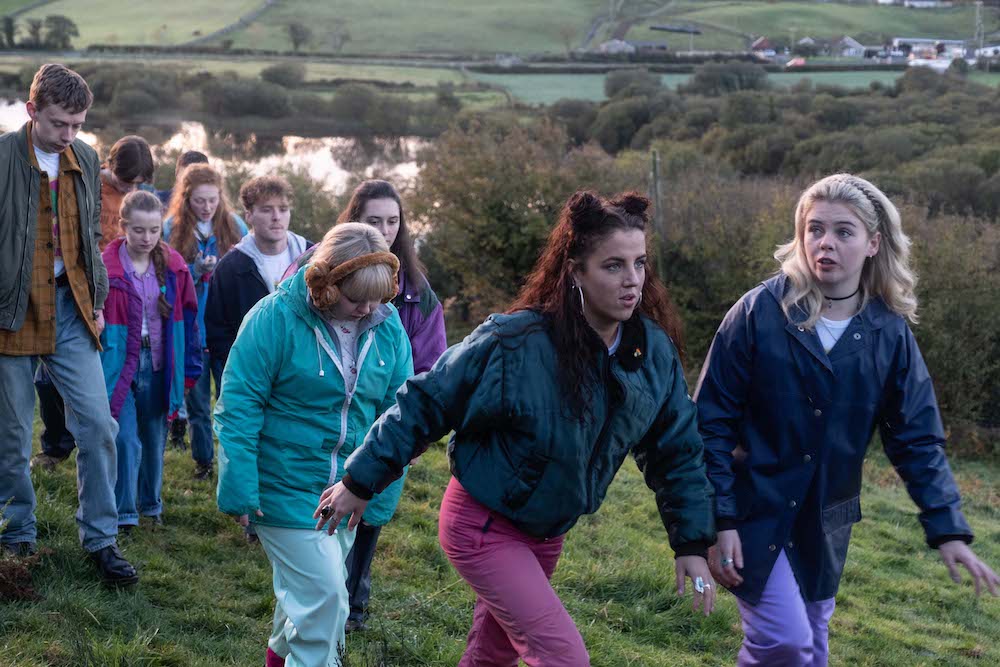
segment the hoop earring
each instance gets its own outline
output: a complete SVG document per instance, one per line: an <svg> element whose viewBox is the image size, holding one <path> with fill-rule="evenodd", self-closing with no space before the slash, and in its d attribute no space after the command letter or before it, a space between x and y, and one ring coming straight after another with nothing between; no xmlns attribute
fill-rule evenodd
<svg viewBox="0 0 1000 667"><path fill-rule="evenodd" d="M575 284L574 283L572 287L578 291L580 301L581 313L585 313L585 300L581 285Z"/></svg>
<svg viewBox="0 0 1000 667"><path fill-rule="evenodd" d="M637 306L641 304L643 296L643 292L641 290L639 296L637 303Z"/></svg>

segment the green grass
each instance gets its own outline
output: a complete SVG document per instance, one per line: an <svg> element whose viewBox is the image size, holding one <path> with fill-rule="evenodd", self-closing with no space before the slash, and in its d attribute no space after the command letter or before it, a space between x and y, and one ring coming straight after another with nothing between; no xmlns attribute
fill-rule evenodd
<svg viewBox="0 0 1000 667"><path fill-rule="evenodd" d="M290 22L299 21L313 29L312 39L303 48L308 51L328 51L332 49L330 35L339 25L349 33L350 39L343 52L370 54L435 53L492 54L496 53L563 52L565 48L561 30L572 31L571 44L576 47L585 35L593 16L605 9L606 3L601 0L515 0L499 3L488 0L423 0L419 3L408 0L344 0L334 3L309 0L288 0L266 13L247 28L231 35L236 47L291 50L286 28Z"/></svg>
<svg viewBox="0 0 1000 667"><path fill-rule="evenodd" d="M40 546L47 549L33 576L41 601L0 604L0 664L22 667L60 666L145 667L248 665L261 664L272 612L270 569L261 549L244 545L239 528L214 509L214 484L191 480L193 465L187 452L168 451L164 492L166 528L156 532L144 527L123 541L125 554L140 566L142 581L132 590L118 592L101 589L77 544L73 515L76 494L73 464L65 463L53 473L36 471ZM954 587L934 553L925 549L912 504L880 452L866 464L863 522L857 526L831 630L831 666L972 667L1000 663L1000 599L975 600L968 583ZM674 596L672 558L652 497L631 462L626 462L599 514L584 518L571 533L553 583L584 636L595 667L643 667L732 665L741 639L734 598L723 593L717 613L707 619L691 614L689 603ZM455 665L462 653L474 596L449 565L436 542L436 512L449 475L442 446L436 446L411 473L397 517L383 532L374 567L372 631L348 638L351 665L377 665L376 656L394 667ZM1000 469L980 462L960 461L954 465L964 496L967 515L976 531L979 556L1000 566Z"/></svg>
<svg viewBox="0 0 1000 667"><path fill-rule="evenodd" d="M30 18L43 18L48 15L61 14L67 16L77 24L81 36L73 39L74 47L84 47L93 43L165 45L184 43L219 30L260 5L259 0L214 0L210 3L179 0L153 3L147 2L122 2L115 0L61 0L40 7L19 18L20 24Z"/></svg>
<svg viewBox="0 0 1000 667"><path fill-rule="evenodd" d="M707 31L705 35L695 37L695 50L745 48L745 41L734 35L728 37L713 27L750 35L800 39L806 36L825 39L838 39L843 36L882 33L894 37L936 37L946 39L971 38L974 32L974 9L970 5L938 10L911 10L907 8L864 4L785 2L679 2L676 9L634 25L626 36L630 39L654 39L657 34L649 29L650 25L693 22ZM676 50L686 50L688 42L685 35L666 35ZM996 10L987 8L986 23L995 26Z"/></svg>
<svg viewBox="0 0 1000 667"><path fill-rule="evenodd" d="M0 0L0 16L2 16L31 4L31 0Z"/></svg>

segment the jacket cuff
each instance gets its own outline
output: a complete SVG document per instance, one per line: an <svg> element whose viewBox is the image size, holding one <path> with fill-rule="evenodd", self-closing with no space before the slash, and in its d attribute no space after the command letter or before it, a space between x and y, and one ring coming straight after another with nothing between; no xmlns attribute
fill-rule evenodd
<svg viewBox="0 0 1000 667"><path fill-rule="evenodd" d="M353 494L364 500L371 500L375 494L368 489L360 485L352 479L349 473L345 473L341 481L348 490Z"/></svg>
<svg viewBox="0 0 1000 667"><path fill-rule="evenodd" d="M702 541L695 541L680 545L674 549L675 553L675 558L689 556L699 556L707 560L707 553L710 545L706 542Z"/></svg>
<svg viewBox="0 0 1000 667"><path fill-rule="evenodd" d="M716 517L716 531L731 530L735 530L737 527L739 522L735 518L729 517Z"/></svg>
<svg viewBox="0 0 1000 667"><path fill-rule="evenodd" d="M927 539L927 543L930 548L935 549L939 548L944 543L952 541L961 541L967 544L971 544L974 538L972 535L966 534L958 534L956 535L942 535Z"/></svg>

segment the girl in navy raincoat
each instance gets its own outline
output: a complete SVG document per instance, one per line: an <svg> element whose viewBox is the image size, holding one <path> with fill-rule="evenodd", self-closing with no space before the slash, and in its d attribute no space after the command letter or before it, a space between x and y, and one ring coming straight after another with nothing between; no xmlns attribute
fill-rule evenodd
<svg viewBox="0 0 1000 667"><path fill-rule="evenodd" d="M961 511L959 493L943 451L945 437L931 380L907 320L916 321L915 277L909 267L909 240L901 229L900 214L884 194L868 181L843 173L819 180L802 194L795 213L795 238L776 252L782 272L745 294L726 316L715 337L695 393L708 473L717 495L718 544L709 558L715 577L737 595L745 636L737 665L827 665L827 628L846 557L852 525L861 519L859 495L864 454L877 426L886 452L919 510L928 545L938 549L954 580L959 581L957 563L968 569L979 591L984 584L996 595L1000 578L967 547L974 537Z"/></svg>

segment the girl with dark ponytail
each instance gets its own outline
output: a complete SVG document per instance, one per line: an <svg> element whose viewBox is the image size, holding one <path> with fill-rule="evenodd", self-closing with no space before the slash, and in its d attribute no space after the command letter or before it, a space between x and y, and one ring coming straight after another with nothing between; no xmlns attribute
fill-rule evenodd
<svg viewBox="0 0 1000 667"><path fill-rule="evenodd" d="M689 576L694 586L694 605L708 615L714 606L715 589L704 555L715 540L712 491L706 476L694 405L688 397L679 350L682 344L680 321L666 291L651 269L646 252L647 199L632 192L607 200L589 192L577 192L566 204L533 271L508 313L492 316L463 342L449 349L429 371L410 379L347 462L343 480L323 492L313 517L331 532L348 515L351 530L358 524L370 500L402 475L407 462L452 430L448 451L452 476L440 509L439 538L448 559L478 595L473 622L461 666L516 663L519 658L529 665L579 667L590 663L580 633L549 583L561 552L565 535L581 516L597 511L617 470L631 452L652 489L673 551L679 594Z"/></svg>
<svg viewBox="0 0 1000 667"><path fill-rule="evenodd" d="M124 236L109 243L102 255L109 274L109 293L105 308L106 326L101 337L103 365L112 414L120 425L117 440L118 479L115 487L120 529L126 532L139 523L139 515L151 517L156 525L162 523L161 492L166 418L182 405L186 389L193 385L201 373L201 358L196 321L197 305L193 281L183 257L161 240L163 213L160 201L153 193L137 191L124 196L119 212Z"/></svg>

